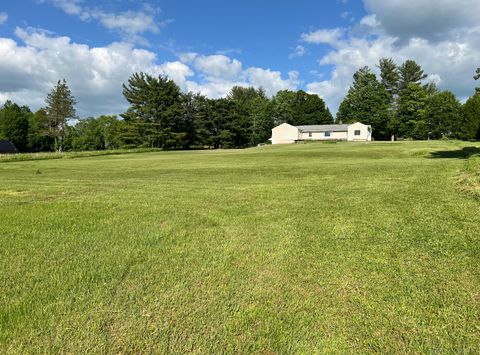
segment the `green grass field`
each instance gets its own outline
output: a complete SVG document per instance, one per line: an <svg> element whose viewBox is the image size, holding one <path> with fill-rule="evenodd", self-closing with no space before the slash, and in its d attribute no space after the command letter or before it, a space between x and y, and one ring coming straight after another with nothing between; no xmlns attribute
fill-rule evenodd
<svg viewBox="0 0 480 355"><path fill-rule="evenodd" d="M257 352L264 353L379 352L480 353L480 202L477 195L479 183L477 165L466 160L469 155L480 152L479 143L441 142L406 142L402 143L373 143L303 144L288 146L268 146L243 150L141 153L71 159L0 162L0 353L220 353Z"/></svg>

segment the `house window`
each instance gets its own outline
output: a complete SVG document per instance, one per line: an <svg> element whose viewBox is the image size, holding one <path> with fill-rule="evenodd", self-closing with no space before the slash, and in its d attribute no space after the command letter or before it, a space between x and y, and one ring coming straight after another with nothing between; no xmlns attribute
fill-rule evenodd
<svg viewBox="0 0 480 355"><path fill-rule="evenodd" d="M355 136L360 136L361 135L361 131L359 130L355 130L354 133Z"/></svg>
<svg viewBox="0 0 480 355"><path fill-rule="evenodd" d="M330 137L331 136L331 132L329 131L327 131L324 133L325 137Z"/></svg>
<svg viewBox="0 0 480 355"><path fill-rule="evenodd" d="M308 132L308 137L311 138L312 136L312 132Z"/></svg>

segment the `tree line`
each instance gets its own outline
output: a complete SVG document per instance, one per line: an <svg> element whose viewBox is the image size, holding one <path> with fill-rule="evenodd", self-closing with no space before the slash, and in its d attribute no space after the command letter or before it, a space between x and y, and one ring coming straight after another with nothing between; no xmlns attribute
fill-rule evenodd
<svg viewBox="0 0 480 355"><path fill-rule="evenodd" d="M367 67L360 68L353 76L353 83L340 106L335 121L324 101L319 96L301 91L281 90L270 99L262 88L234 86L225 98L211 99L197 93L183 93L175 83L164 76L155 77L142 72L133 74L123 86L123 94L130 106L120 117L104 115L82 119L76 119L75 107L76 101L65 80L59 81L45 99L46 106L35 112L24 106L8 101L0 108L0 140L9 140L22 152L77 150L95 150L144 147L154 147L166 149L241 148L268 142L273 127L284 122L294 125L304 125L360 122L372 125L374 140L388 140L392 138L417 139L451 138L469 140L480 139L480 94L479 90L463 104L450 91L439 91L434 83L422 83L428 77L416 62L409 60L399 66L390 58L384 58L379 61L380 79ZM480 67L476 73L475 80L480 76Z"/></svg>
<svg viewBox="0 0 480 355"><path fill-rule="evenodd" d="M480 93L477 89L475 94L462 105L451 91L439 91L434 82L422 84L424 80L428 77L419 64L412 60L408 60L399 66L390 58L382 58L377 65L380 71L380 79L367 67L360 68L353 76L353 83L339 108L337 115L337 121L342 121L346 123L357 121L372 125L373 137L378 140L399 139L439 139L444 138L468 140L480 139ZM475 77L476 81L480 76L480 67Z"/></svg>
<svg viewBox="0 0 480 355"><path fill-rule="evenodd" d="M75 100L64 80L59 82L47 96L46 107L34 113L27 107L18 105L8 101L0 110L0 139L12 141L20 151L71 150L92 150L151 147L167 149L239 148L252 146L267 142L271 135L271 129L280 123L285 122L295 125L334 123L334 119L324 101L317 95L309 94L302 90L296 91L282 90L270 99L262 88L258 89L251 87L233 87L226 98L211 99L199 94L181 92L180 88L171 80L164 76L155 77L145 73L134 73L123 87L123 94L130 105L127 111L119 119L115 116L103 116L76 120L75 124L68 125L67 121L75 117Z"/></svg>

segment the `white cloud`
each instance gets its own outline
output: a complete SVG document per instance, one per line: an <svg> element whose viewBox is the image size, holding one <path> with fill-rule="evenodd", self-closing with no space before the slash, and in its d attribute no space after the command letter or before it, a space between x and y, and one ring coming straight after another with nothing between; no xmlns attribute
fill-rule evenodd
<svg viewBox="0 0 480 355"><path fill-rule="evenodd" d="M165 26L171 20L160 22L156 20L155 15L160 11L147 3L143 4L143 9L139 11L135 11L129 10L118 13L106 12L97 7L93 7L84 6L82 0L42 0L40 1L50 3L59 8L67 14L77 16L83 21L97 20L106 29L119 32L125 40L133 42L147 42L140 36L146 32L159 33L161 27Z"/></svg>
<svg viewBox="0 0 480 355"><path fill-rule="evenodd" d="M242 70L242 66L241 62L236 59L232 59L224 55L217 54L219 55L201 56L197 56L194 61L195 68L204 74L209 77L219 77L229 79L237 77Z"/></svg>
<svg viewBox="0 0 480 355"><path fill-rule="evenodd" d="M52 37L44 32L36 32L17 28L16 33L24 43L24 46L11 39L0 38L0 76L2 80L0 86L0 94L3 99L8 98L21 104L31 105L32 109L37 109L43 105L45 96L48 92L59 79L65 78L78 100L78 113L83 116L104 113L121 113L127 107L122 97L122 85L133 72L144 71L154 74L167 74L173 77L175 73L190 74L185 69L174 63L156 64L157 59L155 54L149 51L133 48L130 44L122 43L114 43L105 47L92 47L82 44L72 43L68 37ZM175 77L181 84L183 79L179 75Z"/></svg>
<svg viewBox="0 0 480 355"><path fill-rule="evenodd" d="M289 56L290 59L298 57L303 57L306 53L306 48L302 45L297 45L294 50Z"/></svg>
<svg viewBox="0 0 480 355"><path fill-rule="evenodd" d="M0 12L0 25L5 23L8 19L8 14L4 12Z"/></svg>
<svg viewBox="0 0 480 355"><path fill-rule="evenodd" d="M275 94L279 91L288 89L295 90L299 83L298 80L298 72L292 71L288 73L288 79L283 79L280 71L273 71L269 69L265 69L253 67L246 69L246 74L248 82L252 85L256 87L263 87L268 95L271 96Z"/></svg>
<svg viewBox="0 0 480 355"><path fill-rule="evenodd" d="M381 25L377 18L376 14L371 14L364 17L360 20L360 25L371 27L377 27Z"/></svg>
<svg viewBox="0 0 480 355"><path fill-rule="evenodd" d="M196 57L197 59L198 54L193 52L188 52L186 53L180 53L179 56L180 61L184 62L185 63L191 63Z"/></svg>
<svg viewBox="0 0 480 355"><path fill-rule="evenodd" d="M57 7L61 9L66 13L72 15L79 15L83 12L82 9L82 5L81 7L82 0L41 0L41 2L45 2L48 1L53 4Z"/></svg>
<svg viewBox="0 0 480 355"><path fill-rule="evenodd" d="M17 28L15 32L20 41L0 37L0 93L0 104L9 99L21 104L25 104L36 110L44 105L44 98L58 80L65 78L78 102L77 111L81 117L103 114L118 114L126 111L127 105L122 95L122 84L126 82L132 73L141 71L156 75L166 75L177 83L182 90L200 92L212 98L225 96L234 85L264 87L268 95L272 95L283 89L295 89L298 84L298 72L290 72L287 78L283 78L280 72L267 69L252 67L243 69L240 61L225 56L217 55L206 56L192 53L180 56L180 60L159 63L156 54L148 50L138 49L127 43L113 43L104 47L93 47L83 44L73 43L70 38L53 36L49 31Z"/></svg>
<svg viewBox="0 0 480 355"><path fill-rule="evenodd" d="M112 30L119 30L124 33L131 35L139 34L147 32L157 33L159 32L159 28L153 16L142 11L138 12L132 11L126 11L118 14L108 13L100 11L94 11L89 14L93 19L98 19L105 28Z"/></svg>
<svg viewBox="0 0 480 355"><path fill-rule="evenodd" d="M334 46L338 45L341 41L341 39L344 34L345 30L341 28L337 28L333 29L320 29L307 33L301 34L301 41L312 44L328 44Z"/></svg>
<svg viewBox="0 0 480 355"><path fill-rule="evenodd" d="M159 66L160 73L167 76L172 80L184 91L188 91L188 85L187 78L193 76L194 74L190 67L183 63L178 61L173 62L167 62Z"/></svg>
<svg viewBox="0 0 480 355"><path fill-rule="evenodd" d="M288 78L283 78L281 72L268 69L255 67L243 68L242 63L238 60L221 54L209 55L202 55L190 52L180 54L179 58L182 63L191 65L196 71L195 73L200 79L199 81L187 80L186 85L187 91L199 92L209 97L214 98L225 97L233 86L240 86L244 87L251 86L264 88L267 95L271 96L275 94L280 90L289 89L295 89L299 84L298 73L294 71L288 73Z"/></svg>
<svg viewBox="0 0 480 355"><path fill-rule="evenodd" d="M391 57L399 64L408 59L415 59L429 75L427 80L436 82L440 88L453 91L460 99L464 99L473 93L475 83L472 78L474 68L478 67L478 58L480 58L480 27L477 23L469 28L465 28L465 23L470 23L470 15L466 15L464 9L456 9L470 3L471 9L480 8L480 1L460 1L464 4L460 7L457 2L442 0L432 6L431 1L421 0L411 3L396 0L388 1L365 0L367 9L380 11L368 15L342 37L336 35L338 29L320 29L310 34L311 43L329 43L331 48L319 61L320 66L333 66L329 79L308 83L307 90L318 94L324 98L331 109L335 112L352 82L352 76L357 69L366 65L378 73L376 65L381 57ZM447 12L456 20L455 25L448 23L448 32L441 38L431 36L420 27L420 31L412 33L416 20L405 20L416 11L410 9L410 5L419 12L416 16L426 23L435 23L435 16ZM396 36L389 26L383 25L387 19L396 22L399 27ZM431 11L422 10L429 2ZM300 37L305 41L305 34ZM316 34L320 34L317 41Z"/></svg>

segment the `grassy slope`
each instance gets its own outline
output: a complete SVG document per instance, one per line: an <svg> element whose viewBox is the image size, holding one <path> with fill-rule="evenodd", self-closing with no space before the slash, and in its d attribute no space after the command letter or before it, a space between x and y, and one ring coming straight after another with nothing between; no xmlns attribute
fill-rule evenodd
<svg viewBox="0 0 480 355"><path fill-rule="evenodd" d="M460 149L473 143L407 142L399 144L318 144L258 148L240 151L167 152L0 164L0 352L76 352L175 351L179 352L262 351L271 352L353 351L363 352L480 351L480 202L459 192L454 183L464 163Z"/></svg>

